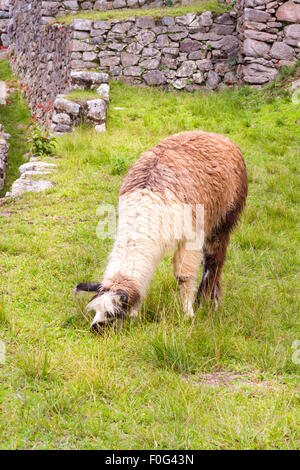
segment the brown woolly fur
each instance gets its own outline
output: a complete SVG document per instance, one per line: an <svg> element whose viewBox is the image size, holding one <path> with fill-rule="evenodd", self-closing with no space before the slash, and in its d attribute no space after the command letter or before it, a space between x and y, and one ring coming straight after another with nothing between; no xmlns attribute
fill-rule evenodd
<svg viewBox="0 0 300 470"><path fill-rule="evenodd" d="M115 292L122 290L128 295L128 304L133 305L140 301L140 295L138 290L133 280L127 277L120 273L118 273L103 284L99 292L110 290L110 291Z"/></svg>
<svg viewBox="0 0 300 470"><path fill-rule="evenodd" d="M124 180L120 191L120 195L140 189L149 189L150 191L162 193L167 190L171 191L180 202L193 205L203 203L205 212L205 232L208 238L219 225L228 225L228 231L236 221L246 200L248 185L245 164L239 147L227 137L213 133L195 131L178 133L165 139L156 146L142 154L138 161L132 166Z"/></svg>
<svg viewBox="0 0 300 470"><path fill-rule="evenodd" d="M132 166L124 180L120 191L118 232L106 271L103 276L98 296L94 297L88 306L97 312L91 326L97 328L111 318L128 315L135 319L141 304L145 296L155 268L166 252L174 251L173 264L174 274L178 284L184 312L187 317L194 317L193 304L195 299L197 272L202 258L203 264L203 274L196 298L199 303L202 296L207 300L212 298L217 306L221 293L220 279L224 263L231 230L237 222L246 200L247 192L247 178L245 164L240 150L237 145L226 137L212 133L195 131L180 133L165 139L158 145L142 154L138 161ZM187 205L192 211L192 217L189 224L197 235L201 235L201 244L190 247L182 218L177 226L181 232L165 238L171 226L176 227L176 221ZM197 210L200 204L204 210L204 218L199 226L197 218ZM155 216L161 222L161 226L155 224ZM91 288L84 283L79 286L85 289Z"/></svg>
<svg viewBox="0 0 300 470"><path fill-rule="evenodd" d="M191 205L202 204L204 208L204 227L205 235L203 251L203 274L197 295L198 303L202 295L206 300L211 296L216 300L221 296L220 278L226 255L230 232L237 222L246 200L248 188L246 169L244 161L239 147L227 137L213 133L197 131L178 133L165 139L155 147L145 152L129 171L121 187L120 196L141 189L147 189L163 196L166 191L172 192L179 202ZM183 280L179 278L179 284L184 284ZM175 259L175 276L176 274L176 257Z"/></svg>

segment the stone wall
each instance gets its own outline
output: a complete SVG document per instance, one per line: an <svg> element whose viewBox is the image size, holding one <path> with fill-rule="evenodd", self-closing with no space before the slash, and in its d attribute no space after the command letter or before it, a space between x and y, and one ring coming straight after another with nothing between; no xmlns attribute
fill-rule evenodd
<svg viewBox="0 0 300 470"><path fill-rule="evenodd" d="M108 74L85 71L71 71L71 83L73 89L88 90L94 89L98 95L98 97L81 101L70 100L70 98L63 95L58 95L54 103L54 111L52 117L51 131L58 135L65 133L72 132L75 126L83 122L88 123L93 126L96 132L100 133L106 131L106 118L109 99L109 87L108 82L109 78Z"/></svg>
<svg viewBox="0 0 300 470"><path fill-rule="evenodd" d="M68 92L70 88L70 74L71 70L70 59L70 48L71 30L67 27L62 28L60 25L56 24L47 29L40 23L42 2L35 0L31 2L31 8L26 8L26 2L23 0L13 0L14 4L14 12L11 24L11 36L13 43L13 53L10 61L15 74L20 77L20 82L32 111L34 117L48 124L50 123L53 109L53 103L57 95L64 92Z"/></svg>
<svg viewBox="0 0 300 470"><path fill-rule="evenodd" d="M71 62L72 69L98 69L109 74L113 79L122 79L127 83L151 85L169 85L177 89L194 89L204 85L213 90L222 83L225 87L236 82L235 70L237 66L239 45L236 29L236 12L225 13L220 16L208 11L203 13L190 13L180 17L172 17L168 16L157 19L146 17L131 18L125 21L102 21L76 20L72 23Z"/></svg>
<svg viewBox="0 0 300 470"><path fill-rule="evenodd" d="M7 47L10 43L8 31L12 12L11 5L12 7L12 0L0 0L0 44L5 47Z"/></svg>
<svg viewBox="0 0 300 470"><path fill-rule="evenodd" d="M238 20L240 48L241 53L238 74L241 82L245 82L254 85L261 85L267 83L275 78L281 66L291 66L295 61L300 59L300 0L289 1L275 0L239 0L239 20Z"/></svg>
<svg viewBox="0 0 300 470"><path fill-rule="evenodd" d="M87 11L91 10L102 11L117 9L131 9L163 7L173 4L190 3L189 0L172 0L169 2L166 0L88 0L90 1L82 0L60 0L56 1L42 1L42 6L43 22L51 22L56 16L72 13L77 13L80 11Z"/></svg>
<svg viewBox="0 0 300 470"><path fill-rule="evenodd" d="M3 189L5 182L7 165L8 161L8 152L9 148L8 139L9 135L4 133L3 127L0 123L0 191Z"/></svg>
<svg viewBox="0 0 300 470"><path fill-rule="evenodd" d="M80 110L77 115L56 109L53 115L56 96L62 98L73 89L93 87L90 77L99 73L97 86L106 85L109 77L138 85L167 86L172 89L185 89L190 91L203 87L211 90L244 83L259 86L274 79L282 65L292 65L300 56L300 1L237 0L235 10L221 15L209 11L202 13L190 13L179 17L165 16L156 19L150 16L108 21L75 19L69 26L58 23L49 25L49 21L62 5L74 8L95 8L101 5L97 2L63 1L58 2L34 0L0 0L0 15L6 30L1 39L11 43L11 62L15 73L19 76L34 116L40 121L51 125L53 118L55 130L71 129L83 118L91 120L87 104L78 106ZM95 114L94 125L103 127L107 103L97 104L100 115ZM75 79L76 73L85 73L86 81Z"/></svg>

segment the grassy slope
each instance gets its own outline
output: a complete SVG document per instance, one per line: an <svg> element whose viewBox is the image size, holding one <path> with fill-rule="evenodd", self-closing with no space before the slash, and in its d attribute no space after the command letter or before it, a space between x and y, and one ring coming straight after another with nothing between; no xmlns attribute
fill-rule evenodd
<svg viewBox="0 0 300 470"><path fill-rule="evenodd" d="M101 11L82 11L76 14L69 14L65 16L58 16L55 20L55 22L66 24L72 23L74 19L81 18L79 19L104 20L109 20L114 19L123 20L132 17L150 16L152 17L159 18L163 16L177 16L184 15L188 13L208 11L212 11L220 14L224 12L232 9L232 5L225 5L215 0L202 0L196 1L189 5L183 6L184 5L169 7L143 9L141 8L136 10L132 9L113 10Z"/></svg>
<svg viewBox="0 0 300 470"><path fill-rule="evenodd" d="M9 164L7 170L7 175L5 187L0 192L0 197L3 196L10 187L13 181L19 177L19 166L26 162L23 158L24 153L27 151L26 134L26 129L29 123L30 113L27 107L20 91L17 89L10 93L7 99L8 101L5 106L0 105L0 122L11 136L9 141L10 145L9 154ZM16 82L6 61L0 61L0 80L6 81L9 87L15 88Z"/></svg>
<svg viewBox="0 0 300 470"><path fill-rule="evenodd" d="M0 307L2 322L0 337L7 345L7 362L0 369L0 447L5 448L162 448L166 449L203 448L299 448L296 424L299 420L299 385L297 381L298 366L292 362L292 342L299 337L299 306L296 299L297 247L297 211L299 175L299 108L286 97L277 98L246 89L211 94L176 92L168 93L154 89L129 87L116 82L112 84L107 133L99 135L83 128L59 139L56 161L60 171L50 177L56 186L45 194L27 194L23 199L0 206ZM76 302L71 290L79 280L95 280L101 276L112 241L98 241L95 231L98 221L95 208L102 202L116 204L121 176L111 174L132 163L141 152L171 133L190 129L203 129L226 134L240 145L247 163L250 187L248 203L241 223L232 238L224 275L224 301L218 312L203 306L198 312L195 324L183 323L169 258L165 260L157 271L143 309L141 321L118 332L109 331L101 338L90 335L83 307L89 297L84 295ZM225 386L211 387L202 382L200 374L219 371L239 373L244 379Z"/></svg>

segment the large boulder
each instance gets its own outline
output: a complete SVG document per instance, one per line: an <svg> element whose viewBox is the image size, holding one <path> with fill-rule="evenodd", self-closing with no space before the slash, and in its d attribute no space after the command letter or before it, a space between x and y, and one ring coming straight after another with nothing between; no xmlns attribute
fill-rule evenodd
<svg viewBox="0 0 300 470"><path fill-rule="evenodd" d="M109 77L110 76L106 73L102 73L91 71L84 71L72 70L71 73L71 77L72 83L76 85L76 88L85 89L95 88L99 86L100 84L104 83L108 83Z"/></svg>
<svg viewBox="0 0 300 470"><path fill-rule="evenodd" d="M11 191L6 194L6 197L19 197L23 194L27 192L42 192L47 190L53 187L53 185L50 181L46 180L31 180L23 178L19 178L14 182L12 186Z"/></svg>
<svg viewBox="0 0 300 470"><path fill-rule="evenodd" d="M79 104L65 98L61 95L58 95L54 103L54 107L55 111L59 113L61 112L74 116L78 116L80 111L80 106Z"/></svg>

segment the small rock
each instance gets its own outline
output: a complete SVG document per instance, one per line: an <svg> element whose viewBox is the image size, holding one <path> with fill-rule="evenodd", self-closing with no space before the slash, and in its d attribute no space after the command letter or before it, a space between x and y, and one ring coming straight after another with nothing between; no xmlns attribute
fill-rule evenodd
<svg viewBox="0 0 300 470"><path fill-rule="evenodd" d="M258 41L251 39L246 39L244 42L243 47L243 51L244 55L248 56L257 57L264 57L268 56L270 50L270 46L263 42Z"/></svg>
<svg viewBox="0 0 300 470"><path fill-rule="evenodd" d="M187 52L198 51L202 47L200 42L194 40L186 39L180 43L180 51L183 52Z"/></svg>
<svg viewBox="0 0 300 470"><path fill-rule="evenodd" d="M213 20L212 13L211 11L206 11L200 15L199 20L199 24L203 26L209 26L213 24Z"/></svg>
<svg viewBox="0 0 300 470"><path fill-rule="evenodd" d="M12 198L20 196L25 193L28 192L42 192L49 189L53 187L53 185L50 181L46 180L29 180L21 178L17 180L13 183L13 184L10 192L6 194L6 197L12 197Z"/></svg>
<svg viewBox="0 0 300 470"><path fill-rule="evenodd" d="M173 87L179 90L185 88L185 86L186 86L188 82L187 78L180 78L182 79L178 79L173 82Z"/></svg>
<svg viewBox="0 0 300 470"><path fill-rule="evenodd" d="M140 66L145 69L157 69L159 65L160 61L156 59L146 59L141 62L140 61Z"/></svg>
<svg viewBox="0 0 300 470"><path fill-rule="evenodd" d="M216 89L220 81L220 76L214 71L210 70L208 73L206 84L207 87L211 89Z"/></svg>
<svg viewBox="0 0 300 470"><path fill-rule="evenodd" d="M87 31L91 30L92 26L92 21L90 20L75 19L73 22L73 26L74 30L83 31Z"/></svg>
<svg viewBox="0 0 300 470"><path fill-rule="evenodd" d="M138 43L144 46L148 45L153 42L154 42L155 38L155 34L151 31L146 30L142 30L136 35L136 39Z"/></svg>
<svg viewBox="0 0 300 470"><path fill-rule="evenodd" d="M290 60L294 58L294 49L288 45L282 42L274 42L271 49L270 54L273 58L279 59Z"/></svg>
<svg viewBox="0 0 300 470"><path fill-rule="evenodd" d="M271 17L271 16L269 13L259 10L247 8L245 8L244 11L245 20L248 21L260 22L264 23L268 21Z"/></svg>
<svg viewBox="0 0 300 470"><path fill-rule="evenodd" d="M54 112L52 116L52 120L54 123L61 124L71 125L72 122L70 117L68 114L64 113L60 113Z"/></svg>
<svg viewBox="0 0 300 470"><path fill-rule="evenodd" d="M208 71L212 69L212 61L209 59L203 59L201 60L197 60L196 63L197 67L202 71Z"/></svg>
<svg viewBox="0 0 300 470"><path fill-rule="evenodd" d="M123 70L124 76L131 76L136 77L141 76L142 72L142 68L139 66L130 66L126 68L125 67L124 72Z"/></svg>
<svg viewBox="0 0 300 470"><path fill-rule="evenodd" d="M107 105L106 101L102 99L97 99L95 100L90 100L86 102L87 112L87 118L93 121L99 122L103 121L102 122L106 120Z"/></svg>
<svg viewBox="0 0 300 470"><path fill-rule="evenodd" d="M284 30L285 36L298 40L300 43L300 24L292 24L294 25L289 25L284 28Z"/></svg>
<svg viewBox="0 0 300 470"><path fill-rule="evenodd" d="M187 77L191 76L194 72L196 72L197 67L195 62L191 61L185 61L179 68L176 73L177 77Z"/></svg>
<svg viewBox="0 0 300 470"><path fill-rule="evenodd" d="M97 92L101 97L101 98L107 101L109 100L109 96L110 88L108 84L102 84L97 88Z"/></svg>
<svg viewBox="0 0 300 470"><path fill-rule="evenodd" d="M204 81L204 76L202 72L200 71L194 74L193 75L193 79L194 83L198 84L202 84Z"/></svg>
<svg viewBox="0 0 300 470"><path fill-rule="evenodd" d="M122 52L121 55L121 62L124 67L132 66L137 64L139 60L139 55L126 52Z"/></svg>
<svg viewBox="0 0 300 470"><path fill-rule="evenodd" d="M166 81L164 74L161 71L157 70L149 70L143 74L143 78L147 84L148 85L161 85L165 83Z"/></svg>
<svg viewBox="0 0 300 470"><path fill-rule="evenodd" d="M101 133L106 132L106 126L104 122L103 124L97 125L95 126L95 130L97 133Z"/></svg>

